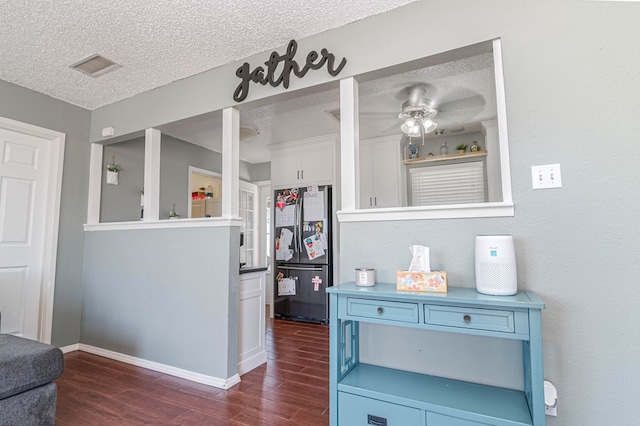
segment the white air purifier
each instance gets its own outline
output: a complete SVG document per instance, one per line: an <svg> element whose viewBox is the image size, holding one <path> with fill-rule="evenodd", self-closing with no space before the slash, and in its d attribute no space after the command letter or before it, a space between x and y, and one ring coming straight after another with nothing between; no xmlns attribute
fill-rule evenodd
<svg viewBox="0 0 640 426"><path fill-rule="evenodd" d="M475 246L475 264L476 284L477 292L490 295L513 295L517 293L517 283L516 260L512 235L485 235L476 237Z"/></svg>

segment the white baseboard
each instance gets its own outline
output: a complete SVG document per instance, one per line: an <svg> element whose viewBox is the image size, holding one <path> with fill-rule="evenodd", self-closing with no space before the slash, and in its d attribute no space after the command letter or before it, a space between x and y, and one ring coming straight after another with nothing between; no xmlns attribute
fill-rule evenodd
<svg viewBox="0 0 640 426"><path fill-rule="evenodd" d="M263 351L243 361L238 364L238 371L241 376L248 372L267 362L267 355L266 351Z"/></svg>
<svg viewBox="0 0 640 426"><path fill-rule="evenodd" d="M67 353L80 350L79 346L81 345L77 343L75 344L74 344L58 348L64 353Z"/></svg>
<svg viewBox="0 0 640 426"><path fill-rule="evenodd" d="M228 389L240 382L240 376L237 374L227 379L223 379L194 372L143 359L80 343L62 348L63 352L69 352L74 350L78 350L115 360L129 364L145 368L188 380L222 389Z"/></svg>

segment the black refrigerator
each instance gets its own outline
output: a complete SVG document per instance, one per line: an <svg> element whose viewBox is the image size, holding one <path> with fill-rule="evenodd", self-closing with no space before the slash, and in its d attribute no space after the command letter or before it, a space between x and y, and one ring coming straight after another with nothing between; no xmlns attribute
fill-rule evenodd
<svg viewBox="0 0 640 426"><path fill-rule="evenodd" d="M274 249L273 253L275 260L274 283L274 316L278 318L328 324L328 296L325 289L332 284L332 225L331 186L325 185L275 190L274 195L273 219L274 227Z"/></svg>

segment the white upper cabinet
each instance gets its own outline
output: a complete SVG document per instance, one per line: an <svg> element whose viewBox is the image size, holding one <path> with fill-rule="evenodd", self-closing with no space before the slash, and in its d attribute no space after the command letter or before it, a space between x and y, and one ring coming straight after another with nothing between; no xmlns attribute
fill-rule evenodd
<svg viewBox="0 0 640 426"><path fill-rule="evenodd" d="M388 207L398 207L403 205L403 198L405 193L404 177L404 167L402 161L400 145L400 135L364 140L360 140L360 208L364 209Z"/></svg>
<svg viewBox="0 0 640 426"><path fill-rule="evenodd" d="M334 184L334 167L335 135L321 137L302 140L293 142L271 145L271 183L273 187L282 187L289 186L294 187L313 184L317 185Z"/></svg>

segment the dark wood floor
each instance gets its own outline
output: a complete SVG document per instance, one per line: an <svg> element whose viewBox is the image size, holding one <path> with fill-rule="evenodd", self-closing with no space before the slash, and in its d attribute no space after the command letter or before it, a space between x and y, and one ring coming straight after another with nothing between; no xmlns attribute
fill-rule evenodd
<svg viewBox="0 0 640 426"><path fill-rule="evenodd" d="M267 363L242 376L241 383L226 391L83 352L73 352L65 355L65 372L56 382L58 387L58 400L56 418L56 425L214 425L325 426L329 424L328 411L328 326L276 320L268 320L266 338L268 359Z"/></svg>

